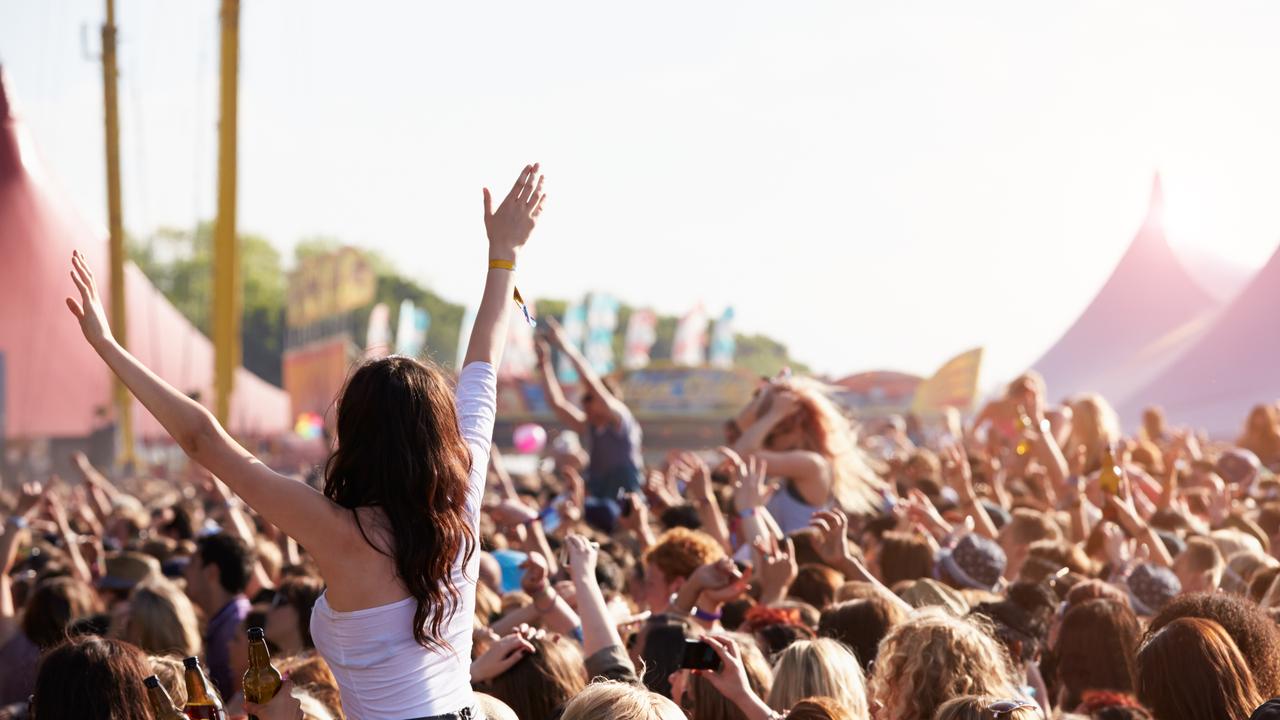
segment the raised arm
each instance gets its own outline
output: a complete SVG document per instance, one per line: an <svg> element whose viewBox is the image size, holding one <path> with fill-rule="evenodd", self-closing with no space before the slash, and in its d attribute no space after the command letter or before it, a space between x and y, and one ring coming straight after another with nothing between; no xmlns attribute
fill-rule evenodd
<svg viewBox="0 0 1280 720"><path fill-rule="evenodd" d="M80 302L67 298L66 303L79 322L87 341L116 375L158 421L189 457L223 480L256 511L321 557L330 551L339 552L347 536L334 531L347 523L347 513L308 485L275 473L232 439L208 410L161 379L117 343L111 333L94 278L83 256L78 251L73 255L71 277L79 292Z"/></svg>
<svg viewBox="0 0 1280 720"><path fill-rule="evenodd" d="M609 408L613 415L613 422L619 422L626 409L625 405L609 391L603 380L577 348L566 339L563 329L554 318L548 317L546 323L551 340L560 351L568 358L591 393L603 400Z"/></svg>
<svg viewBox="0 0 1280 720"><path fill-rule="evenodd" d="M492 198L488 188L483 188L485 224L489 242L489 264L484 291L476 316L463 366L475 362L485 362L497 367L501 359L507 333L507 324L516 288L514 274L520 252L527 241L542 211L546 197L542 190L544 177L538 175L539 164L525 166L508 194L495 211L492 206Z"/></svg>
<svg viewBox="0 0 1280 720"><path fill-rule="evenodd" d="M558 380L550 358L550 349L545 340L540 338L535 343L539 370L539 374L547 402L555 414L566 427L580 434L586 430L586 415L582 410L567 399Z"/></svg>

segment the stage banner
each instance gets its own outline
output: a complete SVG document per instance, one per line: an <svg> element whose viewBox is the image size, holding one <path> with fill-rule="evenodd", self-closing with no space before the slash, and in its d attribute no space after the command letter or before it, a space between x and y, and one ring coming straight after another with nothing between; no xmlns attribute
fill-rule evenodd
<svg viewBox="0 0 1280 720"><path fill-rule="evenodd" d="M334 252L312 256L305 259L289 275L287 287L286 323L289 328L299 328L367 306L374 301L376 289L376 274L364 254L355 248L345 247Z"/></svg>
<svg viewBox="0 0 1280 720"><path fill-rule="evenodd" d="M709 320L707 314L700 304L688 313L679 321L674 336L672 352L672 360L675 365L688 366L700 366L705 365L706 333Z"/></svg>
<svg viewBox="0 0 1280 720"><path fill-rule="evenodd" d="M908 412L917 390L923 381L920 376L890 371L870 371L849 376L837 381L832 387L832 399L840 406L859 418L873 418Z"/></svg>
<svg viewBox="0 0 1280 720"><path fill-rule="evenodd" d="M339 335L301 347L285 350L282 363L284 388L289 397L295 417L308 413L326 417L345 382L351 367L357 356L350 335Z"/></svg>
<svg viewBox="0 0 1280 720"><path fill-rule="evenodd" d="M613 350L613 337L617 326L619 302L607 294L594 292L590 297L587 307L586 326L586 337L584 345L584 354L592 368L600 375L607 375L615 369Z"/></svg>
<svg viewBox="0 0 1280 720"><path fill-rule="evenodd" d="M736 347L733 324L734 318L734 311L732 307L727 307L714 325L711 335L708 364L712 367L721 368L729 368L733 366Z"/></svg>
<svg viewBox="0 0 1280 720"><path fill-rule="evenodd" d="M624 343L624 352L623 365L625 369L632 370L644 368L649 364L651 349L656 340L656 332L657 316L651 309L640 309L632 312L628 322Z"/></svg>
<svg viewBox="0 0 1280 720"><path fill-rule="evenodd" d="M977 348L962 353L948 361L931 377L922 383L917 390L912 405L912 411L923 417L938 415L947 407L952 407L964 413L972 411L979 395L979 379L983 354L983 348Z"/></svg>
<svg viewBox="0 0 1280 720"><path fill-rule="evenodd" d="M749 372L711 368L651 367L646 369L629 372L624 379L622 385L628 407L639 417L671 417L713 419L728 419L740 411L750 400L760 380Z"/></svg>

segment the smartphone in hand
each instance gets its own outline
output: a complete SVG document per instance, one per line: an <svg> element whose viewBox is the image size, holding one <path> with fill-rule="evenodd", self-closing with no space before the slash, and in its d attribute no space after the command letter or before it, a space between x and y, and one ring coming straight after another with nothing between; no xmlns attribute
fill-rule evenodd
<svg viewBox="0 0 1280 720"><path fill-rule="evenodd" d="M712 646L700 640L685 639L684 648L680 668L682 669L719 671L722 666L722 662L718 654Z"/></svg>

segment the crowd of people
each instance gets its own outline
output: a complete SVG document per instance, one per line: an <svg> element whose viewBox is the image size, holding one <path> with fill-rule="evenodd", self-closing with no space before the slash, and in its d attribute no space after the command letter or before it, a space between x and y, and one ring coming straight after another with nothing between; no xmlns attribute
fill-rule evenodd
<svg viewBox="0 0 1280 720"><path fill-rule="evenodd" d="M957 412L927 423L913 417L854 423L810 380L785 373L763 380L750 403L725 424L724 443L645 460L642 429L611 380L597 375L549 318L538 343L541 375L561 428L533 473L512 473L493 443L497 367L512 310L515 266L546 201L539 167L531 164L498 207L484 191L490 264L466 360L456 380L430 364L398 356L368 360L355 370L336 404L334 449L325 466L307 474L272 467L237 444L200 405L164 383L113 342L90 270L78 254L71 263L78 299L67 300L89 343L193 461L179 477L142 471L109 477L77 454L75 478L8 478L0 500L0 718L126 720L153 718L143 679L155 674L179 707L186 702L182 660L198 657L231 717L385 720L440 718L547 720L1029 720L1037 718L1240 720L1280 717L1280 508L1280 407L1258 405L1236 442L1214 441L1173 426L1154 408L1135 434L1124 434L1105 398L1088 394L1055 404L1039 376L1028 372L967 422ZM285 683L273 699L255 705L244 698L248 628L262 628ZM550 363L556 351L568 357L582 378L577 394L559 384Z"/></svg>

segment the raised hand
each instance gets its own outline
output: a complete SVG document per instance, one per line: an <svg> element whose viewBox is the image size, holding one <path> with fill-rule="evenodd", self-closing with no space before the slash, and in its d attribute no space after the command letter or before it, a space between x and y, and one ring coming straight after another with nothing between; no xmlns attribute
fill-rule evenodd
<svg viewBox="0 0 1280 720"><path fill-rule="evenodd" d="M527 524L537 519L538 513L520 500L512 499L489 505L484 508L496 524L503 527L507 527Z"/></svg>
<svg viewBox="0 0 1280 720"><path fill-rule="evenodd" d="M588 578L594 578L598 556L598 545L590 541L582 535L572 534L565 538L565 544L571 576L576 580Z"/></svg>
<svg viewBox="0 0 1280 720"><path fill-rule="evenodd" d="M483 188L485 224L490 246L491 259L497 259L514 261L519 251L526 243L543 209L546 197L543 188L544 177L538 174L540 165L535 163L524 168L510 191L495 211L492 206L492 197L488 188Z"/></svg>
<svg viewBox="0 0 1280 720"><path fill-rule="evenodd" d="M473 684L483 683L500 676L526 656L536 652L535 646L529 641L535 636L535 632L527 625L521 625L515 630L491 644L487 650L473 661L470 668L471 680Z"/></svg>
<svg viewBox="0 0 1280 720"><path fill-rule="evenodd" d="M753 545L755 564L753 574L759 578L762 587L761 604L767 604L783 600L787 590L798 574L798 570L793 542L789 537L780 544L773 538L770 548L763 539L758 539Z"/></svg>
<svg viewBox="0 0 1280 720"><path fill-rule="evenodd" d="M690 582L696 582L701 589L703 596L717 603L722 603L734 599L746 590L748 580L739 570L731 558L726 557L700 566L689 579Z"/></svg>
<svg viewBox="0 0 1280 720"><path fill-rule="evenodd" d="M740 512L765 506L780 486L775 482L770 482L767 477L767 463L752 456L746 464L745 471L739 475L735 484L734 502L736 509Z"/></svg>
<svg viewBox="0 0 1280 720"><path fill-rule="evenodd" d="M25 483L20 487L20 494L13 514L19 516L27 516L40 504L44 494L44 487L39 481L33 481L35 482Z"/></svg>
<svg viewBox="0 0 1280 720"><path fill-rule="evenodd" d="M546 559L538 552L530 552L524 562L519 565L520 569L524 570L520 581L522 590L528 594L536 597L548 587L549 570Z"/></svg>
<svg viewBox="0 0 1280 720"><path fill-rule="evenodd" d="M83 255L78 251L73 251L71 277L80 295L80 302L68 297L65 303L79 322L84 336L91 346L98 347L107 343L113 339L105 311L102 305L95 279Z"/></svg>

